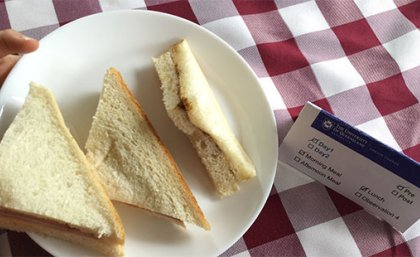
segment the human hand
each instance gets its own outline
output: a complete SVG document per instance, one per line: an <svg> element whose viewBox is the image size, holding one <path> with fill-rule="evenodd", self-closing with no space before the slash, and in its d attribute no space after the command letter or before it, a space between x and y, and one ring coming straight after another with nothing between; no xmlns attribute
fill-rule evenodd
<svg viewBox="0 0 420 257"><path fill-rule="evenodd" d="M20 57L18 54L28 53L34 51L38 48L39 44L37 40L29 38L11 29L9 29L0 31L0 86L1 86L9 73L19 59Z"/></svg>

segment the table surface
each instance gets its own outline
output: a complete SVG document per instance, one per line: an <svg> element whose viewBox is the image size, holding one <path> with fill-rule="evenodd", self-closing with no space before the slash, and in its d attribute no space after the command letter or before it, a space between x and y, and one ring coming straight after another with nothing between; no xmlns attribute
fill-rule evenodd
<svg viewBox="0 0 420 257"><path fill-rule="evenodd" d="M0 29L12 28L34 38L40 39L64 24L90 14L121 9L144 9L168 13L188 19L215 33L227 42L248 62L259 78L261 86L266 94L276 118L280 143L300 112L305 102L310 101L412 158L420 162L420 0L338 0L332 1L316 0L238 1L218 0L210 1L110 0L0 0ZM260 215L245 235L221 256L420 256L420 221L404 233L399 233L387 224L364 211L361 207L335 192L280 163L271 193ZM22 233L9 232L0 234L0 255L26 256L31 255L49 255Z"/></svg>

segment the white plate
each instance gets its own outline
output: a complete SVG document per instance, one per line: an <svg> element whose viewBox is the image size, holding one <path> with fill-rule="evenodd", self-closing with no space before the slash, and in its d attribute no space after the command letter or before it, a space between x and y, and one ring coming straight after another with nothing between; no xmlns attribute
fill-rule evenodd
<svg viewBox="0 0 420 257"><path fill-rule="evenodd" d="M102 80L107 68L113 66L121 71L130 88L141 103L160 136L175 158L198 202L212 226L210 233L191 225L185 230L164 220L148 215L138 209L116 204L126 230L125 252L127 256L215 256L222 253L240 238L255 220L270 193L276 169L277 157L277 134L273 114L254 74L246 63L234 50L218 37L199 26L186 20L165 14L146 11L119 11L92 15L68 24L56 30L42 40L38 51L24 56L11 73L0 93L1 118L0 135L2 135L23 102L28 90L28 83L32 80L50 88L55 95L67 123L80 145L84 145L102 85ZM176 129L164 110L158 78L151 60L152 56L157 56L182 38L187 39L237 136L256 165L258 177L241 185L241 192L231 197L222 200L216 196L199 160L186 137ZM88 256L96 253L60 240L29 234L35 241L50 253L57 256Z"/></svg>

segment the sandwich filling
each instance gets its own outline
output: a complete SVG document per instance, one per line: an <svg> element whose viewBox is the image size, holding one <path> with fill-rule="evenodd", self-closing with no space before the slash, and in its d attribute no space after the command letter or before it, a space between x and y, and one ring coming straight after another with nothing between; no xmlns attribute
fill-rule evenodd
<svg viewBox="0 0 420 257"><path fill-rule="evenodd" d="M72 234L77 236L94 239L99 239L102 241L112 243L119 242L117 243L122 243L124 241L114 236L109 236L103 235L96 230L92 230L72 224L62 222L62 221L52 219L38 216L4 208L0 208L0 223L4 228L11 229L19 226L19 224L26 223L31 224L31 226L38 226L42 229L50 229L57 230ZM31 232L27 230L27 226L24 226L26 232ZM39 231L32 231L35 232L41 232ZM3 222L6 224L1 224Z"/></svg>

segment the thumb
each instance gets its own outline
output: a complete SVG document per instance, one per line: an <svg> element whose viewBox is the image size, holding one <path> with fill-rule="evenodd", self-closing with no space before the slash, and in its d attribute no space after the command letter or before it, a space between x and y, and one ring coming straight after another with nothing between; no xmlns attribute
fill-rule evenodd
<svg viewBox="0 0 420 257"><path fill-rule="evenodd" d="M37 40L27 37L13 30L10 29L6 30L0 31L0 58L1 58L9 54L27 53L34 51L38 48L39 44Z"/></svg>

